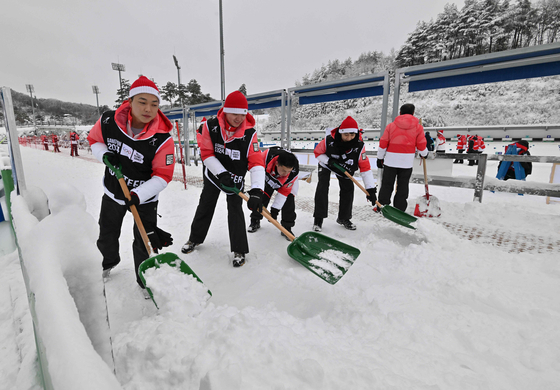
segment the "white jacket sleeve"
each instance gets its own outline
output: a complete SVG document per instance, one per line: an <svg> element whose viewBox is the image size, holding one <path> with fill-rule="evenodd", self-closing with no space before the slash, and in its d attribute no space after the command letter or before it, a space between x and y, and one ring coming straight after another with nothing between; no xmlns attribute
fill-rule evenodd
<svg viewBox="0 0 560 390"><path fill-rule="evenodd" d="M91 146L92 153L95 158L100 162L103 163L103 156L108 150L107 145L102 142L97 142L92 145Z"/></svg>
<svg viewBox="0 0 560 390"><path fill-rule="evenodd" d="M258 188L264 191L265 179L266 174L265 170L263 166L257 165L250 169L249 171L251 175L251 189Z"/></svg>
<svg viewBox="0 0 560 390"><path fill-rule="evenodd" d="M221 173L226 171L225 167L221 164L221 162L214 156L212 156L207 158L203 161L205 166L216 176L217 176Z"/></svg>

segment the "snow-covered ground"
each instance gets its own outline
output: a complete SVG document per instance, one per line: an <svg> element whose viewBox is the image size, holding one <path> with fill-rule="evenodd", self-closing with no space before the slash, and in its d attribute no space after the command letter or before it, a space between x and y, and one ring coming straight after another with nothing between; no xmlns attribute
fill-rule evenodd
<svg viewBox="0 0 560 390"><path fill-rule="evenodd" d="M356 188L354 208L357 231L348 231L335 223L335 213L324 224L323 234L359 248L363 252L339 283L331 286L292 260L286 253L287 242L273 225L263 222L261 230L249 236L250 251L245 267L233 268L229 251L225 198L221 196L206 242L188 256L179 252L187 237L202 188L189 184L187 191L180 182L172 182L160 197L160 227L173 234L174 244L166 250L179 255L197 274L212 293L211 299L200 298L200 310L185 310L185 305L163 305L159 312L151 301L145 300L135 282L131 248L133 219L127 215L121 237L121 262L105 283L117 378L124 389L556 389L560 389L560 266L558 253L560 246L560 203L547 204L544 197L485 192L482 203L472 203L473 189L430 187L430 193L439 199L443 215L436 220L420 219L417 232L403 228L372 212L361 192ZM37 389L35 348L19 262L15 253L0 257L0 307L1 389ZM31 148L21 148L27 184L42 188L49 199L60 199L60 187L73 186L71 192L90 216L79 220L95 226L101 202L103 166L86 155L72 159L67 152L56 154ZM298 203L298 216L294 232L298 236L312 227L312 202L316 183L301 182ZM512 244L492 239L497 232L506 233L516 241L541 240L551 245L518 253ZM88 230L80 243L85 261L99 261L94 235ZM534 164L534 172L527 181L548 182L552 164ZM559 156L558 144L537 144L531 148L531 154ZM424 194L424 186L412 184L408 211L412 213L416 199ZM475 176L476 167L453 166L453 175ZM76 254L73 243L61 240L49 244ZM201 176L201 167L187 167L190 183ZM332 180L329 201L338 202L338 183ZM487 175L495 178L497 162L489 161ZM490 144L486 152L502 151L503 144ZM469 238L457 228L476 233ZM52 369L64 370L64 365Z"/></svg>

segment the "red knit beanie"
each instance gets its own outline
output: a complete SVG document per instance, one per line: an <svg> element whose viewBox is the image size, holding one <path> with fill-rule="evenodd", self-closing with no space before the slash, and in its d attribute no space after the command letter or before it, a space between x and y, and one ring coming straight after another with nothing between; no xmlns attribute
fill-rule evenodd
<svg viewBox="0 0 560 390"><path fill-rule="evenodd" d="M242 92L238 91L234 91L228 95L225 101L223 108L223 112L228 113L235 114L239 114L246 115L248 112L248 104L247 100L245 96Z"/></svg>
<svg viewBox="0 0 560 390"><path fill-rule="evenodd" d="M157 85L145 76L141 76L131 85L129 93L129 98L142 93L146 93L155 95L158 99L161 104L161 99Z"/></svg>
<svg viewBox="0 0 560 390"><path fill-rule="evenodd" d="M343 134L344 133L358 133L359 129L357 122L351 117L349 115L342 123L339 128L339 133Z"/></svg>

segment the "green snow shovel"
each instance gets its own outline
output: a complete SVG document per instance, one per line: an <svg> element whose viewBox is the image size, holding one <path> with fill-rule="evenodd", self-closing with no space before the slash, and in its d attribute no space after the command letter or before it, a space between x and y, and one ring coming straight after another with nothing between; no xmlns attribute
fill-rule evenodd
<svg viewBox="0 0 560 390"><path fill-rule="evenodd" d="M416 228L410 224L416 222L417 218L406 213L394 207L388 205L384 206L377 201L376 203L381 212L384 217L398 224L411 229L416 230Z"/></svg>
<svg viewBox="0 0 560 390"><path fill-rule="evenodd" d="M381 211L382 215L386 218L396 223L408 228L415 230L416 228L410 225L411 223L416 221L417 218L406 213L398 209L391 206L383 206L377 201L375 202ZM369 197L369 194L365 188L351 175L346 171L343 167L336 163L334 165L343 172L348 177Z"/></svg>
<svg viewBox="0 0 560 390"><path fill-rule="evenodd" d="M193 276L197 280L202 283L200 279L189 266L185 263L174 253L163 253L152 256L153 252L148 236L138 213L136 206L132 205L130 209L135 221L137 227L141 235L148 254L149 258L141 263L138 270L139 276L156 307L158 307L150 288L146 286L146 281L144 275L145 271L150 268L160 268L160 264L167 264L174 267L178 267L182 273ZM130 192L123 177L120 167L113 166L104 155L103 161L108 168L113 172L118 180L124 195L129 201L131 198ZM212 295L210 291L208 291L210 295Z"/></svg>
<svg viewBox="0 0 560 390"><path fill-rule="evenodd" d="M315 232L305 232L297 238L281 225L277 220L272 217L267 209L264 206L261 214L284 234L291 242L287 248L287 252L289 256L322 279L331 284L335 284L341 279L358 257L360 253L359 249L326 236ZM248 201L248 196L238 189L230 187L224 187L224 189L235 192L246 201Z"/></svg>

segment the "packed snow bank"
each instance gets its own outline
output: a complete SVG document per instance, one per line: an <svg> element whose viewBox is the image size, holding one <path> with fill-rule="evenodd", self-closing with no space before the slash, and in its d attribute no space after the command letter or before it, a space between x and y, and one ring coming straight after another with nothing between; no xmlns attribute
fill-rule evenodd
<svg viewBox="0 0 560 390"><path fill-rule="evenodd" d="M95 242L98 233L96 224L92 217L85 212L85 202L82 195L75 189L63 183L54 195L52 214L45 217L40 222L31 212L25 197L19 196L12 198L12 211L16 232L29 282L29 288L34 295L38 334L44 346L49 375L56 390L95 389L119 389L120 385L107 364L112 364L109 329L106 322L107 313L103 297L103 287L99 265L101 261ZM42 216L47 205L39 206L37 200L43 197L29 190L27 194L34 203L34 210L39 211Z"/></svg>

